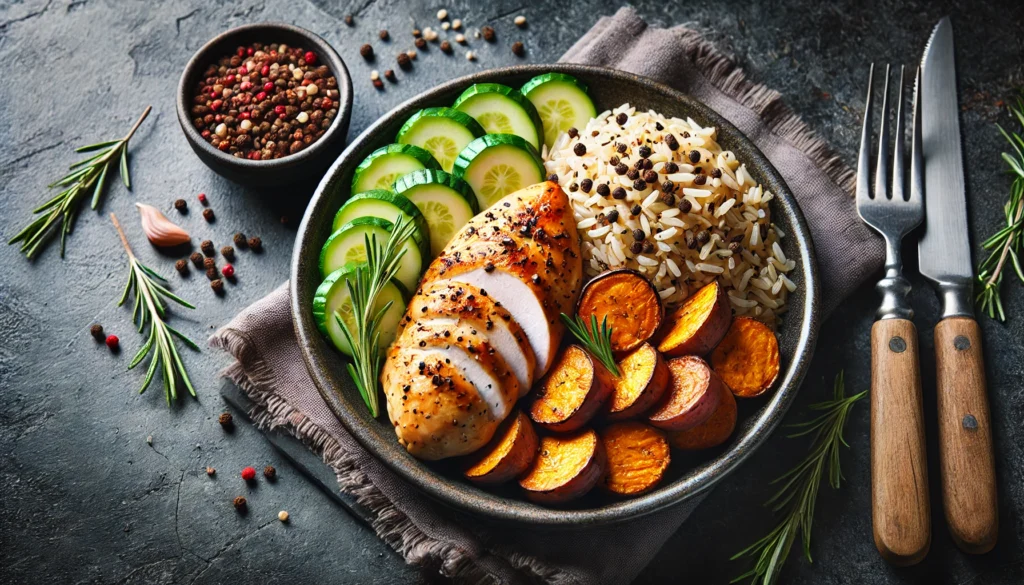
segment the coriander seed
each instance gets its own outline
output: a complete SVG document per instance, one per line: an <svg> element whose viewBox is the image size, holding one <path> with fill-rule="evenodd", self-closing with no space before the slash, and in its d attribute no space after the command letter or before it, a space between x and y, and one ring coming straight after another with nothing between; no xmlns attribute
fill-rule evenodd
<svg viewBox="0 0 1024 585"><path fill-rule="evenodd" d="M513 23L518 27L523 28L527 25L527 21L526 16L520 15L515 17Z"/></svg>

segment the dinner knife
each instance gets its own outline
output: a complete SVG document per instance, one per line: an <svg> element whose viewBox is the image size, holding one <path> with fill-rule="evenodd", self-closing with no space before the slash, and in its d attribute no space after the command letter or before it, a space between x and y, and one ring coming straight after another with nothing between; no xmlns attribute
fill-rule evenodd
<svg viewBox="0 0 1024 585"><path fill-rule="evenodd" d="M920 272L934 283L942 300L942 316L934 331L941 485L945 516L954 541L966 553L985 553L995 545L998 531L997 499L989 411L980 330L973 313L973 266L971 261L954 55L953 29L947 16L937 24L925 49L922 61L921 100L922 108L922 148L925 170L926 228L919 242Z"/></svg>

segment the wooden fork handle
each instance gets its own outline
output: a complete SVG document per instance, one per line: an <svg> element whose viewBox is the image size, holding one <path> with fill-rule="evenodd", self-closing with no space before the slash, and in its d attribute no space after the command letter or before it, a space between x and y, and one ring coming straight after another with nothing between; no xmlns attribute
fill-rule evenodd
<svg viewBox="0 0 1024 585"><path fill-rule="evenodd" d="M937 396L940 467L945 515L954 541L965 552L976 554L988 552L996 543L998 531L998 508L989 409L979 326L974 319L966 317L950 317L940 321L934 331L937 371Z"/></svg>
<svg viewBox="0 0 1024 585"><path fill-rule="evenodd" d="M882 319L874 323L871 332L871 429L872 519L875 544L883 558L894 565L903 566L919 563L926 555L931 543L930 509L917 331L912 322L905 319Z"/></svg>

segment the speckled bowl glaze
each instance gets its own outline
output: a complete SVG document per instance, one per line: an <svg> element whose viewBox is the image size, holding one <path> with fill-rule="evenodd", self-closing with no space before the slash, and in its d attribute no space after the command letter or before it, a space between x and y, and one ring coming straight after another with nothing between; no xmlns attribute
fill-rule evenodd
<svg viewBox="0 0 1024 585"><path fill-rule="evenodd" d="M317 176L335 160L344 147L351 115L353 95L350 77L344 62L334 49L322 38L306 29L283 23L257 23L230 29L209 41L195 53L186 66L179 81L176 106L178 121L189 144L202 161L214 171L236 182L256 186L271 186ZM270 43L281 42L315 52L324 64L328 66L337 80L338 100L338 114L334 122L320 139L302 151L279 159L257 161L234 157L215 148L204 139L192 124L190 110L195 88L206 67L224 55L233 53L238 46L244 46L254 42Z"/></svg>
<svg viewBox="0 0 1024 585"><path fill-rule="evenodd" d="M325 401L355 438L401 477L444 504L483 518L547 527L570 527L616 523L651 514L695 497L736 469L777 427L794 398L812 356L818 324L818 288L815 260L808 229L794 197L780 175L751 141L718 114L692 98L648 78L608 69L568 64L518 66L491 70L449 81L395 108L362 133L346 150L323 178L303 219L292 258L291 301L296 333L309 371ZM796 260L797 292L790 297L790 308L779 331L783 368L773 390L764 398L741 400L738 426L727 445L692 455L675 451L668 475L655 491L632 499L613 499L595 490L568 508L549 508L525 501L512 484L495 491L483 490L461 479L453 462L428 463L415 459L399 444L385 412L373 420L344 368L345 359L319 334L312 317L312 298L319 283L318 260L321 247L329 235L334 214L348 196L353 170L373 149L392 142L402 123L420 108L449 105L469 84L484 82L499 82L517 87L536 75L552 71L568 73L585 82L599 111L627 103L669 116L691 117L700 124L717 126L719 142L745 162L755 178L777 195L772 208L774 221L785 231L783 248L787 256Z"/></svg>

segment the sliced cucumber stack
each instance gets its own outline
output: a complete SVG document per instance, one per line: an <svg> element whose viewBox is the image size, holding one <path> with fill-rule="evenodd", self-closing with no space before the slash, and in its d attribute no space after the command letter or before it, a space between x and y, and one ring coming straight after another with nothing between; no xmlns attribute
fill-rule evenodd
<svg viewBox="0 0 1024 585"><path fill-rule="evenodd" d="M376 241L382 244L386 242L393 227L391 222L375 217L361 217L345 224L330 236L322 249L319 262L321 275L325 277L348 264L365 262L367 258L365 237L376 237ZM405 241L401 247L404 251L395 278L410 291L415 289L424 268L429 250L429 243L422 233L414 232L412 237Z"/></svg>
<svg viewBox="0 0 1024 585"><path fill-rule="evenodd" d="M418 146L431 153L442 169L450 172L455 159L465 146L474 139L485 134L483 128L469 115L452 108L436 107L422 110L413 115L401 128L396 139L398 143Z"/></svg>
<svg viewBox="0 0 1024 585"><path fill-rule="evenodd" d="M426 169L440 169L439 165L429 152L417 146L410 144L392 144L377 149L364 159L355 170L351 189L351 193L360 193L377 189L390 190L394 182L398 177L417 170Z"/></svg>
<svg viewBox="0 0 1024 585"><path fill-rule="evenodd" d="M596 108L587 93L587 86L570 75L558 73L548 73L537 76L523 85L520 91L535 107L542 122L545 147L551 147L558 135L572 127L582 130L592 118L596 116Z"/></svg>
<svg viewBox="0 0 1024 585"><path fill-rule="evenodd" d="M476 198L466 182L446 172L437 170L421 170L406 175L398 179L394 186L395 193L403 196L413 203L426 219L429 229L431 258L437 257L451 239L455 232L468 222L478 211Z"/></svg>
<svg viewBox="0 0 1024 585"><path fill-rule="evenodd" d="M533 104L517 90L501 84L485 83L473 85L466 89L453 104L453 108L471 115L489 134L516 134L538 149L542 143L542 123Z"/></svg>
<svg viewBox="0 0 1024 585"><path fill-rule="evenodd" d="M346 281L353 277L359 264L353 263L331 272L318 287L313 300L313 317L319 329L339 351L349 356L353 355L352 349L347 340L341 326L334 317L336 311L345 321L351 332L355 333L355 324L350 293ZM394 339L398 325L405 311L408 294L401 284L393 280L383 287L378 297L374 310L378 311L391 302L391 306L384 315L380 324L379 348L383 351Z"/></svg>
<svg viewBox="0 0 1024 585"><path fill-rule="evenodd" d="M454 164L453 174L469 184L476 196L480 211L485 210L506 195L527 186L543 181L544 175L543 163L536 149L519 136L507 134L488 134L472 141L459 155Z"/></svg>
<svg viewBox="0 0 1024 585"><path fill-rule="evenodd" d="M373 190L352 195L336 214L332 226L332 234L344 225L361 217L378 217L394 224L398 216L403 216L406 220L415 224L420 238L426 238L429 234L429 226L424 216L417 207L405 197L386 190Z"/></svg>

